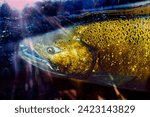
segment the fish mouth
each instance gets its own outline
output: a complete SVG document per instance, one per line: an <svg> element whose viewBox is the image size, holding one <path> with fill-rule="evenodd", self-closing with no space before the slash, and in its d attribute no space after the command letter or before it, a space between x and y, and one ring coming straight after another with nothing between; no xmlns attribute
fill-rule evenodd
<svg viewBox="0 0 150 117"><path fill-rule="evenodd" d="M36 67L37 67L45 71L49 71L56 75L64 76L64 74L59 74L60 71L57 65L53 63L51 63L53 62L49 60L49 61L45 59L41 56L35 51L28 46L27 44L23 43L22 42L19 46L19 56L23 59Z"/></svg>

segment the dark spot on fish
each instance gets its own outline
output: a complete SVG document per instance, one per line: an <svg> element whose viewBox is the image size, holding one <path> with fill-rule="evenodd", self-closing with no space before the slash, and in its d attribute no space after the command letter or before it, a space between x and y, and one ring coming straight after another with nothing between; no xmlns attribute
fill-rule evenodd
<svg viewBox="0 0 150 117"><path fill-rule="evenodd" d="M134 26L134 29L136 29L136 26Z"/></svg>

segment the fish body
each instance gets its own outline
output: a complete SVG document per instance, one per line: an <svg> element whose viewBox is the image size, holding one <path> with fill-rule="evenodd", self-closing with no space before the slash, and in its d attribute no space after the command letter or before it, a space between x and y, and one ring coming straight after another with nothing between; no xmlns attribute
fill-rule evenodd
<svg viewBox="0 0 150 117"><path fill-rule="evenodd" d="M103 71L114 74L127 75L132 75L144 79L150 76L150 17L140 17L138 18L122 20L122 19L95 22L90 24L82 25L76 27L65 29L67 33L67 38L65 33L58 33L59 31L52 36L60 35L54 42L50 43L46 47L46 44L36 43L33 44L36 51L45 58L60 66L61 69L70 73L84 73L89 70L92 63L93 57L91 52L82 42L93 48L96 54L96 62L94 67L93 72L101 72ZM61 50L60 52L52 54L47 52L46 48L47 48L51 45ZM77 40L79 39L83 42Z"/></svg>
<svg viewBox="0 0 150 117"><path fill-rule="evenodd" d="M47 33L43 35L32 37L32 44L27 42L25 44L31 47L33 51L41 57L40 61L31 56L35 56L33 55L26 57L27 59L35 60L33 65L39 66L43 59L47 62L44 63L45 66L49 67L48 63L50 64L51 70L59 73L68 74L78 74L82 75L87 74L95 74L104 73L114 74L122 76L133 76L143 81L147 80L150 76L150 6L145 6L143 7L135 8L127 10L119 10L115 11L113 10L108 13L106 12L112 18L106 18L106 20L101 20L78 25L76 25L60 29ZM26 54L21 54L22 58L25 58L25 55ZM97 14L102 14L105 12L101 12ZM116 16L113 19L112 16ZM128 15L133 17L128 17Z"/></svg>
<svg viewBox="0 0 150 117"><path fill-rule="evenodd" d="M97 56L100 62L96 64L101 65L100 70L108 71L106 72L124 75L133 75L143 79L149 77L150 75L150 18L148 17L146 18L136 18L123 20L119 19L120 20L114 20L99 22L94 23L83 26L78 27L78 29L74 32L77 34L76 37L81 39L87 44L95 48L97 52L95 53L99 54Z"/></svg>

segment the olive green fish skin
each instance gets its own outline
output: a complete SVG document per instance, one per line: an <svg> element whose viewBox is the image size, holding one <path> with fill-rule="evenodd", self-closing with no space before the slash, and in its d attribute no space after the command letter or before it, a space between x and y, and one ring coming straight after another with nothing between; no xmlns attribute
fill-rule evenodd
<svg viewBox="0 0 150 117"><path fill-rule="evenodd" d="M76 26L62 29L49 33L48 39L44 38L43 36L36 40L38 41L33 41L33 47L36 52L44 58L49 61L50 61L59 66L62 72L71 73L83 74L87 72L90 68L93 60L93 56L91 50L82 43L84 43L93 48L94 48L96 56L96 63L92 72L95 73L103 72L107 72L113 74L134 76L142 80L145 80L150 77L150 4L149 6L141 7L127 10L113 11L106 14L115 15L119 15L127 17L128 16L135 16L135 17L123 19L120 18L110 19L103 21L99 21L91 23ZM49 46L53 46L57 48L58 52L52 53L54 54L48 52L47 49Z"/></svg>

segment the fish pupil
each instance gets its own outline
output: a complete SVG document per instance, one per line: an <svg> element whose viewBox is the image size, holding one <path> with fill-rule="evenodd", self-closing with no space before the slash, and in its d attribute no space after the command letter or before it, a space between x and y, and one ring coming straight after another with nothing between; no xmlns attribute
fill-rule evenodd
<svg viewBox="0 0 150 117"><path fill-rule="evenodd" d="M55 52L55 51L53 47L49 47L48 46L47 51L49 54L54 54Z"/></svg>

